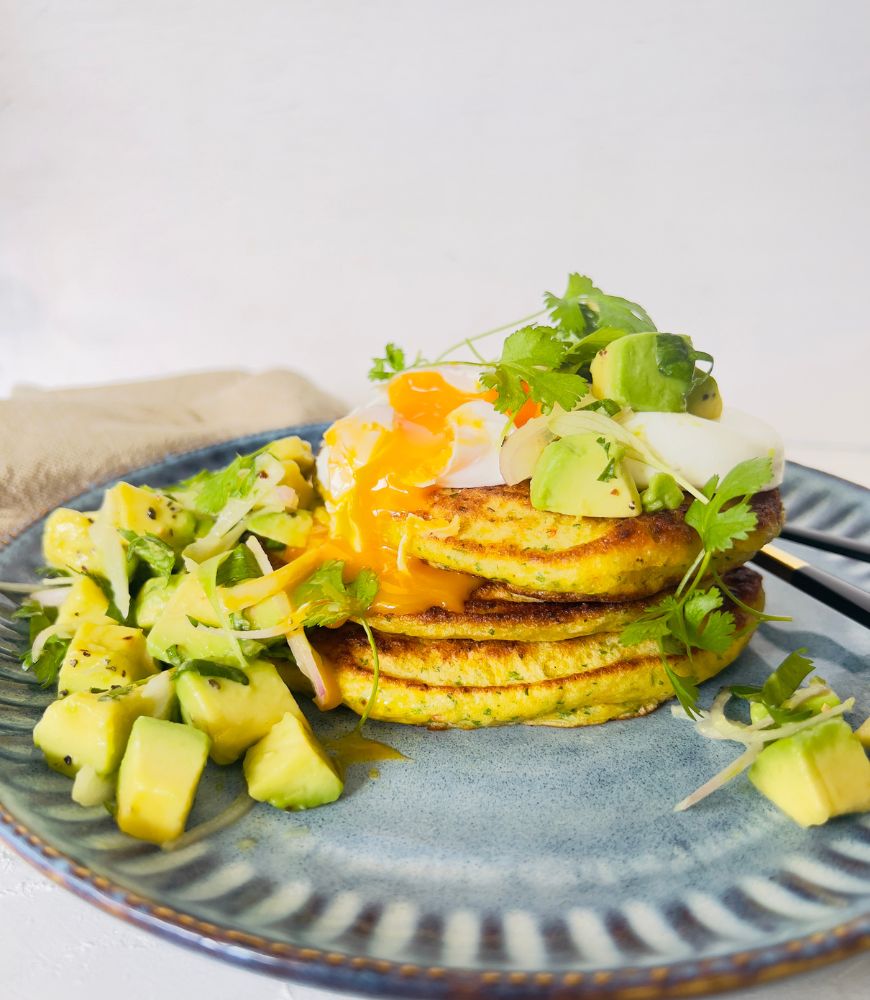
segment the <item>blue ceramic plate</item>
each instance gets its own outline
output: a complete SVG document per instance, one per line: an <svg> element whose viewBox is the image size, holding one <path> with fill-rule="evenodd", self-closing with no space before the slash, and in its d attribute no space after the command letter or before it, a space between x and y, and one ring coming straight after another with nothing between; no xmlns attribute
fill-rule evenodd
<svg viewBox="0 0 870 1000"><path fill-rule="evenodd" d="M849 817L806 832L790 822L741 778L687 814L673 814L673 804L736 756L738 746L704 740L665 709L645 718L574 731L521 728L439 732L373 723L371 733L403 751L413 763L385 763L374 781L365 765L351 769L346 794L336 805L296 815L259 805L235 826L171 854L123 836L103 810L74 806L68 780L48 770L31 744L31 728L50 698L9 660L0 663L0 832L10 845L58 882L124 919L242 965L339 990L429 997L549 995L648 997L714 991L800 970L855 952L870 941L870 817ZM870 713L869 632L774 579L767 579L769 608L794 614L794 624L765 624L736 664L703 691L708 700L722 682L758 682L787 650L806 645L832 686L857 696L861 717ZM870 530L868 490L792 464L782 491L792 522L859 538ZM173 458L125 477L136 483L170 483L259 446L276 434L251 437ZM216 816L243 788L240 767L208 767L190 823ZM0 551L0 579L28 579L39 560L40 522ZM814 552L810 560L868 587L870 567ZM355 718L343 709L313 720L323 736L347 731ZM98 506L101 491L92 491L72 502L82 510ZM322 426L291 429L317 444Z"/></svg>

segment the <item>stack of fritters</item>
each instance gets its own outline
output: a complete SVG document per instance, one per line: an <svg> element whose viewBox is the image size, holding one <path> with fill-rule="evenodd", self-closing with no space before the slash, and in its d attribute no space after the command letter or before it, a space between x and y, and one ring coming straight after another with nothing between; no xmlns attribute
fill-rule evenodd
<svg viewBox="0 0 870 1000"><path fill-rule="evenodd" d="M530 505L528 483L516 486L438 490L432 494L429 509L421 515L434 529L415 531L406 543L410 552L430 564L480 577L480 585L459 615L435 608L417 615L372 615L380 659L380 681L372 718L427 726L469 728L516 723L570 727L645 714L674 695L655 642L623 646L619 632L678 583L701 549L697 533L683 521L686 507L624 519L576 517L536 510ZM757 525L749 537L718 557L713 564L740 603L725 602L738 623L732 644L722 655L698 650L691 657L669 656L669 665L677 672L703 681L729 666L749 640L756 619L740 605L763 609L764 597L760 576L741 565L780 531L783 514L778 490L753 497ZM362 629L351 624L317 638L318 650L337 675L344 703L361 713L372 691L374 662ZM451 535L438 528L447 521L459 526Z"/></svg>

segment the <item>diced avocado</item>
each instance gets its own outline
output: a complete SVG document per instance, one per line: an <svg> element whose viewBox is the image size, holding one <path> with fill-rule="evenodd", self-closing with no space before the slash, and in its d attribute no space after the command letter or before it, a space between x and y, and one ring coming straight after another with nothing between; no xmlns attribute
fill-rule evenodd
<svg viewBox="0 0 870 1000"><path fill-rule="evenodd" d="M246 521L248 530L259 536L279 542L291 548L303 548L307 543L313 524L313 514L306 510L299 510L294 513L282 512L253 512Z"/></svg>
<svg viewBox="0 0 870 1000"><path fill-rule="evenodd" d="M287 594L281 591L248 608L244 613L250 624L252 629L265 629L285 622L292 616L292 608Z"/></svg>
<svg viewBox="0 0 870 1000"><path fill-rule="evenodd" d="M186 659L203 659L236 666L238 661L231 642L226 635L199 629L191 622L190 618L209 626L219 626L218 618L207 597L196 574L184 575L151 629L147 639L147 649L154 658L169 662L174 660L169 650L177 646L179 655Z"/></svg>
<svg viewBox="0 0 870 1000"><path fill-rule="evenodd" d="M77 629L68 648L58 676L58 689L62 692L74 692L123 687L156 672L157 668L147 651L144 633L140 630L119 625L84 622Z"/></svg>
<svg viewBox="0 0 870 1000"><path fill-rule="evenodd" d="M79 692L51 703L34 729L33 736L34 744L44 753L48 766L72 778L81 767L90 766L96 773L106 775L116 770L123 754L134 718L122 698L116 699L88 692Z"/></svg>
<svg viewBox="0 0 870 1000"><path fill-rule="evenodd" d="M102 573L102 567L91 536L91 528L94 522L95 513L83 512L65 508L58 508L47 517L43 533L43 553L46 563L51 566L67 568L80 573Z"/></svg>
<svg viewBox="0 0 870 1000"><path fill-rule="evenodd" d="M114 798L115 788L115 778L98 774L91 765L84 765L75 776L71 793L73 801L84 807L92 807L102 805Z"/></svg>
<svg viewBox="0 0 870 1000"><path fill-rule="evenodd" d="M641 501L644 512L649 513L661 510L674 510L679 508L683 502L684 495L681 489L673 477L666 473L655 473L651 476L648 487L641 494Z"/></svg>
<svg viewBox="0 0 870 1000"><path fill-rule="evenodd" d="M865 749L870 749L870 717L867 718L857 730L855 734Z"/></svg>
<svg viewBox="0 0 870 1000"><path fill-rule="evenodd" d="M58 612L57 625L73 629L84 622L103 624L109 624L113 621L107 615L109 601L100 586L89 577L81 576L76 578Z"/></svg>
<svg viewBox="0 0 870 1000"><path fill-rule="evenodd" d="M263 661L256 661L247 668L248 685L224 678L202 676L191 671L182 673L175 684L184 721L206 733L211 739L211 758L218 764L231 764L249 747L265 736L287 711L302 716L292 696L273 665Z"/></svg>
<svg viewBox="0 0 870 1000"><path fill-rule="evenodd" d="M209 739L204 733L187 725L142 716L134 723L118 775L116 821L122 831L132 836L159 844L177 838L183 832L208 755Z"/></svg>
<svg viewBox="0 0 870 1000"><path fill-rule="evenodd" d="M582 433L561 438L547 445L536 465L531 482L531 503L537 509L578 516L605 517L627 517L639 515L641 509L641 502L632 478L624 469L621 461L622 449L616 442L594 433Z"/></svg>
<svg viewBox="0 0 870 1000"><path fill-rule="evenodd" d="M250 795L259 801L265 801L280 809L305 809L336 801L343 789L343 784L334 764L320 745L307 723L292 712L287 712L265 737L248 750L243 765Z"/></svg>
<svg viewBox="0 0 870 1000"><path fill-rule="evenodd" d="M292 460L285 460L281 462L284 470L281 485L289 486L296 492L299 508L306 508L311 506L315 498L315 491L311 482L303 475L298 464Z"/></svg>
<svg viewBox="0 0 870 1000"><path fill-rule="evenodd" d="M33 737L35 745L42 750L50 767L72 777L83 767L89 767L98 775L108 775L116 770L123 755L133 722L140 714L167 718L175 707L175 693L170 674L164 673L153 677L128 691L114 695L93 693L88 691L78 692L51 703L34 729Z"/></svg>
<svg viewBox="0 0 870 1000"><path fill-rule="evenodd" d="M713 376L709 374L691 390L687 398L687 412L705 419L717 420L721 416L723 405L717 382Z"/></svg>
<svg viewBox="0 0 870 1000"><path fill-rule="evenodd" d="M281 461L294 461L304 475L309 475L314 469L314 459L311 445L306 441L296 436L289 436L273 441L265 447L264 451Z"/></svg>
<svg viewBox="0 0 870 1000"><path fill-rule="evenodd" d="M840 699L832 690L824 694L820 694L806 699L799 706L800 710L807 711L817 714L827 708L835 707L841 703ZM761 702L751 702L750 707L750 717L752 722L756 723L769 716L767 708ZM825 684L811 681L809 686L825 687Z"/></svg>
<svg viewBox="0 0 870 1000"><path fill-rule="evenodd" d="M152 628L165 609L171 597L183 580L183 574L177 574L167 577L152 577L144 582L134 602L133 613L137 626L147 631Z"/></svg>
<svg viewBox="0 0 870 1000"><path fill-rule="evenodd" d="M764 749L750 769L749 777L755 787L798 824L804 827L823 824L832 817L846 813L870 810L870 763L860 742L846 722L837 717L789 737L775 741Z"/></svg>
<svg viewBox="0 0 870 1000"><path fill-rule="evenodd" d="M186 510L176 501L159 493L122 482L106 491L103 505L111 510L111 520L115 527L141 534L152 534L179 551L193 539L197 520L190 511Z"/></svg>
<svg viewBox="0 0 870 1000"><path fill-rule="evenodd" d="M166 670L154 675L145 681L136 685L122 697L134 716L143 715L160 719L171 719L175 713L177 699L172 670Z"/></svg>
<svg viewBox="0 0 870 1000"><path fill-rule="evenodd" d="M676 376L663 374L658 368L658 352L659 334L650 332L625 336L614 341L596 355L590 366L593 392L599 398L611 398L622 406L639 411L684 412L688 395L691 389L691 377L687 380Z"/></svg>

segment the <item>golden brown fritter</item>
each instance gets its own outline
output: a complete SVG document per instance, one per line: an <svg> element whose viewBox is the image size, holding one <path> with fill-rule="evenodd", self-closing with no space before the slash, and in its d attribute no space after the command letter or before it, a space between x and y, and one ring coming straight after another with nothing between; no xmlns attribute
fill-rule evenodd
<svg viewBox="0 0 870 1000"><path fill-rule="evenodd" d="M527 642L511 640L429 639L379 633L376 637L380 660L380 682L371 718L420 725L464 728L521 723L567 726L587 725L648 712L674 695L654 642L625 647L620 642L618 632L612 631L554 642ZM371 651L360 628L351 624L333 632L324 629L313 641L328 667L335 672L345 705L361 714L373 686ZM748 641L756 620L738 607L726 604L737 621L737 636L724 654L696 651L690 664L686 657L669 657L673 670L703 680L713 676L732 663ZM729 586L742 603L762 609L764 598L760 575L746 568L729 575Z"/></svg>
<svg viewBox="0 0 870 1000"><path fill-rule="evenodd" d="M701 548L697 533L683 521L689 498L679 510L658 512L625 519L577 517L537 510L530 505L528 482L517 485L434 491L429 508L420 515L424 520L435 519L440 526L457 518L459 531L446 538L443 530L416 529L407 539L407 551L434 565L474 575L498 584L479 590L475 598L503 600L530 597L551 601L624 601L649 596L676 585ZM743 563L780 532L784 515L778 489L751 498L758 522L750 536L716 558L713 566L722 573Z"/></svg>

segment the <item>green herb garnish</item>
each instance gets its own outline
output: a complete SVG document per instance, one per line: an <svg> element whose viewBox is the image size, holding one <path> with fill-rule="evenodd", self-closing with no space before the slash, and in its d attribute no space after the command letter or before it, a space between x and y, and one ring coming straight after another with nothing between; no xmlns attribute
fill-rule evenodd
<svg viewBox="0 0 870 1000"><path fill-rule="evenodd" d="M337 560L331 560L324 563L295 589L293 599L294 606L306 609L303 625L308 626L337 626L352 618L360 618L369 607L377 594L379 584L376 575L369 569L362 569L351 583L346 584L343 578L345 562Z"/></svg>
<svg viewBox="0 0 870 1000"><path fill-rule="evenodd" d="M717 585L704 589L700 585L707 575L713 555L730 549L735 541L745 539L756 526L757 520L748 498L758 492L769 482L772 472L771 459L751 459L736 466L719 482L716 476L702 490L707 501L693 500L684 519L699 535L703 547L673 595L664 598L621 632L621 641L629 646L646 641L656 641L663 665L684 710L692 718L696 718L698 691L693 679L676 674L667 661L667 654L685 655L691 661L693 648L723 653L732 642L736 631L735 619L731 612L721 610L724 595ZM753 609L745 608L760 618L766 617Z"/></svg>
<svg viewBox="0 0 870 1000"><path fill-rule="evenodd" d="M131 530L118 529L119 533L127 542L128 576L133 576L129 569L138 560L147 565L157 577L167 577L171 575L175 565L176 555L173 549L164 541L151 533L139 534Z"/></svg>
<svg viewBox="0 0 870 1000"><path fill-rule="evenodd" d="M306 614L303 624L307 627L318 626L337 626L350 619L358 621L365 633L373 657L373 678L372 689L358 724L358 729L362 728L368 718L375 701L379 685L380 665L379 656L373 632L364 616L377 594L379 584L376 574L369 569L362 569L351 583L344 583L345 562L333 560L324 563L294 590L293 602L296 606L305 608Z"/></svg>
<svg viewBox="0 0 870 1000"><path fill-rule="evenodd" d="M47 688L56 682L59 673L71 639L53 635L48 638L43 647L38 658L34 660L31 651L26 652L21 658L23 669L31 671L43 688Z"/></svg>
<svg viewBox="0 0 870 1000"><path fill-rule="evenodd" d="M461 341L449 348L431 363L419 355L409 365L406 352L394 343L387 344L383 356L374 359L368 377L374 381L388 380L399 372L435 364L471 365L483 369L481 385L496 392L495 407L499 412L515 414L529 398L538 402L545 414L558 405L570 411L587 392L588 367L596 353L617 338L640 331L655 331L655 325L642 307L626 299L606 294L587 277L574 273L570 275L564 296L545 293L546 310L533 314L514 324L509 324ZM536 319L547 311L551 314L552 325L523 325L506 338L499 360L488 360L477 351L474 342ZM462 347L469 348L477 360L468 362L445 360Z"/></svg>
<svg viewBox="0 0 870 1000"><path fill-rule="evenodd" d="M263 575L256 558L254 554L246 544L239 544L233 548L224 560L220 563L216 575L216 585L223 587L230 587L249 579L258 578Z"/></svg>

